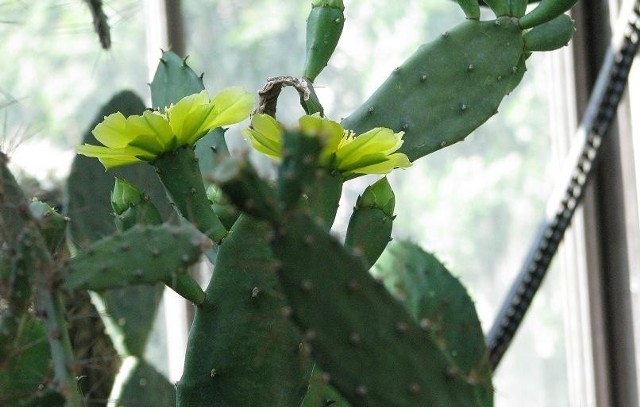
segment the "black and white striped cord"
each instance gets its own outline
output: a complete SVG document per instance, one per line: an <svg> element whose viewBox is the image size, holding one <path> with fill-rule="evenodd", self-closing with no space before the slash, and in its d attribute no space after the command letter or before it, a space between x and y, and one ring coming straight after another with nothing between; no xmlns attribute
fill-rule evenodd
<svg viewBox="0 0 640 407"><path fill-rule="evenodd" d="M543 219L520 271L506 297L495 321L486 338L491 366L495 370L509 346L547 272L550 264L582 198L603 138L608 131L615 117L618 105L625 90L629 73L639 46L640 28L640 0L626 1L620 14L623 18L609 48L580 126L572 144L563 176L556 185L548 206L557 209Z"/></svg>

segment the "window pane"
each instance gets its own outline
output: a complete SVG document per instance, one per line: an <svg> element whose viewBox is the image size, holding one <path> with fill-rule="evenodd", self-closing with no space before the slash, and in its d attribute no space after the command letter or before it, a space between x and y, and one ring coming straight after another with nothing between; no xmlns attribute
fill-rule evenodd
<svg viewBox="0 0 640 407"><path fill-rule="evenodd" d="M28 167L30 172L44 179L52 174L62 178L72 159L71 147L79 142L83 133L104 102L123 89L132 89L144 97L148 93L146 61L140 56L145 47L143 4L136 0L116 0L105 2L104 8L111 26L112 47L108 52L101 49L86 2L57 0L31 2L9 1L0 2L0 38L0 51L4 60L0 74L0 124L3 130L0 139L5 138L12 156L12 163L18 167ZM10 145L29 139L14 150Z"/></svg>

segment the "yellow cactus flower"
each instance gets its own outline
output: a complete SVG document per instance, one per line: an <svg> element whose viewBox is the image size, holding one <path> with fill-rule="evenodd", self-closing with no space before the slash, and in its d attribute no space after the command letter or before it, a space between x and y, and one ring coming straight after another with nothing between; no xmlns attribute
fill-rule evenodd
<svg viewBox="0 0 640 407"><path fill-rule="evenodd" d="M321 166L333 170L339 171L343 176L347 177L357 174L386 174L397 168L406 168L412 165L405 153L396 152L403 144L403 132L394 133L390 128L375 128L357 136L351 131L346 130L338 123L316 115L307 115L299 119L300 130L305 134L320 137L323 141L323 147L319 161ZM280 159L282 152L282 138L283 126L267 114L255 114L252 120L252 127L242 132L249 139L255 149L274 159Z"/></svg>
<svg viewBox="0 0 640 407"><path fill-rule="evenodd" d="M258 151L276 160L281 158L282 142L282 134L284 130L281 124L275 120L272 116L265 114L255 114L252 119L251 123L251 127L241 131L250 141L253 147Z"/></svg>
<svg viewBox="0 0 640 407"><path fill-rule="evenodd" d="M143 161L153 161L162 154L185 145L192 145L214 128L239 122L250 114L254 101L253 96L238 87L224 89L211 100L206 90L185 97L162 112L148 110L141 115L133 115L125 118L120 112L106 116L103 121L96 126L92 132L95 137L103 146L85 144L77 147L78 154L98 158L106 169L133 164Z"/></svg>

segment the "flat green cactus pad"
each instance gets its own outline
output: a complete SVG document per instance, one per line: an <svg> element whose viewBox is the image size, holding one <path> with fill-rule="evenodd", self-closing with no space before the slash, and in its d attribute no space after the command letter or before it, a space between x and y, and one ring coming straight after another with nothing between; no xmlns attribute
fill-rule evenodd
<svg viewBox="0 0 640 407"><path fill-rule="evenodd" d="M401 149L412 161L439 149L462 140L475 129L495 114L502 99L519 82L524 65L520 61L523 51L522 33L516 18L503 17L492 21L467 20L431 43L424 45L408 60L393 72L374 94L353 113L342 122L345 127L361 133L375 127L386 127L405 132L405 142Z"/></svg>

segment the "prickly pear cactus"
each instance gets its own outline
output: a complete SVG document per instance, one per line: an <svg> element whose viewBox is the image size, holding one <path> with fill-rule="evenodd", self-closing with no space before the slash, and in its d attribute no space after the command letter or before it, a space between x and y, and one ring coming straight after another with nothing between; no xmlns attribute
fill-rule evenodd
<svg viewBox="0 0 640 407"><path fill-rule="evenodd" d="M99 159L107 172L94 160L78 156L69 177L67 214L71 220L36 202L29 207L6 166L6 156L0 155L0 289L4 302L0 322L0 385L0 405L80 406L82 402L60 294L90 293L122 362L109 398L118 406L464 406L485 407L493 404L493 391L482 333L473 304L464 288L434 256L407 242L390 244L396 202L391 185L385 177L366 188L356 202L342 242L331 233L344 182L363 174L386 174L436 150L464 139L496 112L503 98L519 84L531 53L565 46L574 32L572 20L564 14L577 0L543 0L527 14L527 0L486 0L497 18L482 22L478 0L456 0L468 19L424 46L398 68L376 92L340 124L327 119L312 85L336 49L346 19L342 0L313 0L308 22L303 78L274 77L260 94L261 99L247 134L256 148L279 161L274 180L263 179L247 158L230 156L222 126L241 122L253 108L251 95L233 87L210 99L202 80L181 57L164 51L151 84L152 110L132 93L120 93L106 106L78 153ZM195 305L183 375L175 388L145 358L145 351L161 293L168 286ZM283 126L274 119L277 99L283 84L295 85L306 113L296 129ZM204 253L214 267L213 275L204 291L187 271ZM73 256L62 262L67 228Z"/></svg>
<svg viewBox="0 0 640 407"><path fill-rule="evenodd" d="M395 197L392 189L386 178L382 179L366 188L362 195L358 197L348 225L345 240L345 245L361 255L368 269L377 261L391 239L392 225L394 217Z"/></svg>
<svg viewBox="0 0 640 407"><path fill-rule="evenodd" d="M344 5L342 0L314 0L312 3L312 9L307 19L305 64L303 72L303 76L313 82L327 64L337 45L343 29L345 20L344 11Z"/></svg>

